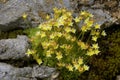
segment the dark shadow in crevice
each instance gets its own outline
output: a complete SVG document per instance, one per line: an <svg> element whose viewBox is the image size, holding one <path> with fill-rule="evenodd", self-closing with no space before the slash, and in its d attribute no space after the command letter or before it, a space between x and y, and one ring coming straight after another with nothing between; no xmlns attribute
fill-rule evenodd
<svg viewBox="0 0 120 80"><path fill-rule="evenodd" d="M0 40L3 39L16 38L18 34L19 35L26 35L24 31L25 30L21 28L17 29L19 28L5 32L4 31L0 31Z"/></svg>
<svg viewBox="0 0 120 80"><path fill-rule="evenodd" d="M0 62L8 64L14 67L22 68L25 67L34 67L32 66L37 65L36 61L33 59L25 59L27 60L20 59L16 60L13 59L9 60L0 60Z"/></svg>

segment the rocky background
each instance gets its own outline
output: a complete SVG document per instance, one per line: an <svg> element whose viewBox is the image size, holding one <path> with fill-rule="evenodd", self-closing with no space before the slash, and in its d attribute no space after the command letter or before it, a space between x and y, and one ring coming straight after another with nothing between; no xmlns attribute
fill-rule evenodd
<svg viewBox="0 0 120 80"><path fill-rule="evenodd" d="M28 28L31 27L35 27L43 21L44 21L45 15L48 14L52 16L53 11L52 10L53 7L63 7L63 5L69 9L74 11L74 15L76 16L80 10L86 10L92 13L94 16L95 21L100 24L103 28L104 29L113 25L114 24L119 25L120 27L120 1L118 0L63 0L63 2L62 2L59 0L0 0L0 80L38 80L42 79L55 80L55 79L58 75L59 74L56 69L44 66L39 66L34 62L36 61L31 60L31 58L26 56L25 53L28 48L30 45L29 41L27 36L24 35L23 30ZM27 25L25 20L21 18L23 17L21 16L25 13L28 15L27 22L30 25ZM120 80L119 76L118 75L117 80Z"/></svg>

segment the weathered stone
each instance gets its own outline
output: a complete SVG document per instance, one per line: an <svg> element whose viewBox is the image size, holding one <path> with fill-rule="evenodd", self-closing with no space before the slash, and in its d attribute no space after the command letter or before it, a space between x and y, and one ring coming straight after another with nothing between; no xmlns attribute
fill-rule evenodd
<svg viewBox="0 0 120 80"><path fill-rule="evenodd" d="M101 9L94 9L87 7L82 7L82 11L83 10L90 12L92 15L93 13L94 18L93 16L95 23L101 24L99 25L104 25L105 24L104 28L105 28L113 24L116 20L115 18L111 17L111 15L108 11L104 11Z"/></svg>
<svg viewBox="0 0 120 80"><path fill-rule="evenodd" d="M4 6L2 5L4 4L0 3L0 9Z"/></svg>
<svg viewBox="0 0 120 80"><path fill-rule="evenodd" d="M28 42L28 38L25 36L19 36L15 39L4 39L0 40L0 59L3 60L8 59L6 60L13 59L22 59L26 56L25 53L27 50L29 45Z"/></svg>
<svg viewBox="0 0 120 80"><path fill-rule="evenodd" d="M94 0L79 0L79 3L85 5L90 5L94 4Z"/></svg>
<svg viewBox="0 0 120 80"><path fill-rule="evenodd" d="M107 13L109 12L104 12L103 10L99 9L93 10L95 9L88 9L88 11L94 15L95 21L97 23L101 24L101 25L105 23L106 21L110 22L111 19L112 21L112 17Z"/></svg>
<svg viewBox="0 0 120 80"><path fill-rule="evenodd" d="M38 80L35 78L45 78L49 77L54 73L56 72L56 69L48 67L43 66L39 67L41 66L34 66L33 68L31 67L17 68L10 65L4 63L0 63L0 80Z"/></svg>
<svg viewBox="0 0 120 80"><path fill-rule="evenodd" d="M20 23L18 23L22 20L18 21L18 20L22 15L23 13L29 11L30 9L28 4L27 3L28 0L10 0L4 4L0 11L0 30L6 31L9 30L20 27Z"/></svg>
<svg viewBox="0 0 120 80"><path fill-rule="evenodd" d="M39 67L40 66L37 66L33 67L33 69L32 76L35 77L44 78L51 75L52 74L50 73L55 71L55 68L50 68L45 66ZM47 73L47 74L46 75L46 73Z"/></svg>
<svg viewBox="0 0 120 80"><path fill-rule="evenodd" d="M0 11L0 24L5 24L13 21L17 19L19 18L17 17L19 17L25 12L29 10L29 9L26 2L25 1L25 0L20 1L22 0L13 0L15 1L11 0L9 1L5 4L4 5L4 9L3 7ZM23 6L25 7L22 7ZM9 12L10 11L12 12ZM17 13L16 14L16 12L17 12ZM17 14L18 13L20 14Z"/></svg>
<svg viewBox="0 0 120 80"><path fill-rule="evenodd" d="M120 80L120 75L117 75L116 80Z"/></svg>
<svg viewBox="0 0 120 80"><path fill-rule="evenodd" d="M45 16L43 15L41 15L44 11L47 15L47 13L51 14L53 9L53 7L63 7L64 4L67 8L70 8L70 1L68 0L63 0L63 4L62 2L61 4L59 0L10 0L8 1L4 4L0 10L0 30L5 31L6 31L16 28L23 28L30 27L33 25L26 26L24 23L23 25L21 24L25 22L23 21L25 20L21 19L21 17L23 13L27 13L29 16L29 18L27 24L30 20L31 23L40 23L41 21L41 17Z"/></svg>

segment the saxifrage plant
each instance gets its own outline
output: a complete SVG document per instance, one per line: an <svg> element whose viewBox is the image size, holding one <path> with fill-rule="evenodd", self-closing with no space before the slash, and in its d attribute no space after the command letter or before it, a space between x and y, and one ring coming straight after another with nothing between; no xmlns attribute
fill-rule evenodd
<svg viewBox="0 0 120 80"><path fill-rule="evenodd" d="M72 11L68 11L67 9L63 8L62 9L54 8L54 13L53 17L50 17L48 14L46 18L47 20L46 22L42 22L39 26L33 29L31 29L29 35L32 46L26 53L28 56L32 55L39 65L44 65L57 68L59 70L63 69L63 68L71 72L79 74L87 70L89 70L89 66L87 64L86 66L87 59L88 57L93 55L95 54L97 55L100 51L99 52L99 47L97 41L100 35L106 36L106 35L105 31L101 31L100 29L100 25L96 23L94 23L93 16L91 13L85 11L81 11L77 17L73 17ZM78 27L80 28L80 32L79 36L75 36ZM85 36L85 33L87 32L91 33L87 36ZM83 40L84 38L85 37L88 39L85 41Z"/></svg>

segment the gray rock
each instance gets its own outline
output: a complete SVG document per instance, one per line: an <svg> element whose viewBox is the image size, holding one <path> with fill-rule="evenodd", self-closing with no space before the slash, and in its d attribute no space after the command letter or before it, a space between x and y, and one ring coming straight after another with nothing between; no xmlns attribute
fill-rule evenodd
<svg viewBox="0 0 120 80"><path fill-rule="evenodd" d="M120 7L120 1L118 6Z"/></svg>
<svg viewBox="0 0 120 80"><path fill-rule="evenodd" d="M88 9L88 11L94 15L96 23L101 24L101 25L105 23L106 21L110 22L111 18L111 17L108 13L103 11L104 10L98 9L94 10L92 9Z"/></svg>
<svg viewBox="0 0 120 80"><path fill-rule="evenodd" d="M33 69L28 67L24 68L16 68L10 65L4 63L0 63L0 80L19 80L19 78L21 78L20 80L22 80L22 79L25 80L31 80L29 79L31 78L27 79L28 76L30 76L31 72L32 74L31 70ZM22 78L22 77L23 77L24 78ZM25 78L26 76L26 79Z"/></svg>
<svg viewBox="0 0 120 80"><path fill-rule="evenodd" d="M40 20L43 18L40 18L44 16L42 15L41 16L38 14L42 14L44 12L47 13L52 13L53 7L63 7L64 4L67 8L70 8L70 0L63 0L63 4L59 2L61 1L58 0L10 0L8 1L4 4L0 10L0 30L5 31L6 31L16 28L23 28L30 27L33 25L27 26L24 24L23 25L21 24L25 22L23 21L25 20L21 19L21 17L23 13L27 13L29 16L29 18L27 24L29 21L29 19L31 23L39 23L43 20ZM34 19L35 21L31 21L32 18L32 20Z"/></svg>
<svg viewBox="0 0 120 80"><path fill-rule="evenodd" d="M101 9L94 9L87 7L82 7L82 10L85 10L93 14L94 15L93 19L94 17L95 23L97 23L101 25L106 24L105 28L106 27L107 27L114 23L116 20L115 19L111 17L111 13L110 15L108 11L104 11Z"/></svg>
<svg viewBox="0 0 120 80"><path fill-rule="evenodd" d="M120 75L117 75L116 80L120 80Z"/></svg>
<svg viewBox="0 0 120 80"><path fill-rule="evenodd" d="M20 24L22 23L19 23L23 21L20 20L19 22L19 18L23 15L22 14L30 10L29 5L30 7L30 3L28 6L27 2L29 1L29 2L33 0L8 0L10 1L6 2L0 10L0 30L6 31L9 30L16 28L18 28L22 26Z"/></svg>
<svg viewBox="0 0 120 80"><path fill-rule="evenodd" d="M4 6L2 5L4 4L0 3L0 9Z"/></svg>
<svg viewBox="0 0 120 80"><path fill-rule="evenodd" d="M92 5L93 4L95 0L79 0L79 3L85 5Z"/></svg>
<svg viewBox="0 0 120 80"><path fill-rule="evenodd" d="M44 66L38 67L40 66L37 66L33 67L33 69L32 76L35 77L44 78L48 76L51 76L51 72L54 72L55 70L55 68L51 68ZM46 73L47 73L47 74L46 75Z"/></svg>
<svg viewBox="0 0 120 80"><path fill-rule="evenodd" d="M31 67L17 68L10 65L4 63L0 63L0 80L38 80L35 78L45 78L49 77L54 73L56 72L56 69L48 67L43 66L39 67L41 66L34 66L33 68Z"/></svg>
<svg viewBox="0 0 120 80"><path fill-rule="evenodd" d="M29 10L28 6L27 5L25 0L13 0L15 1L11 0L9 1L5 4L4 3L4 7L0 10L0 24L5 24L13 21L17 19L19 18L17 17L19 17L25 12ZM22 7L23 6L25 7ZM9 12L10 11L12 12ZM17 14L18 13L20 14Z"/></svg>
<svg viewBox="0 0 120 80"><path fill-rule="evenodd" d="M15 39L4 39L0 40L0 60L3 60L8 59L6 60L13 59L22 59L26 56L25 53L27 50L29 45L28 40L29 39L25 36L17 36L17 38Z"/></svg>

